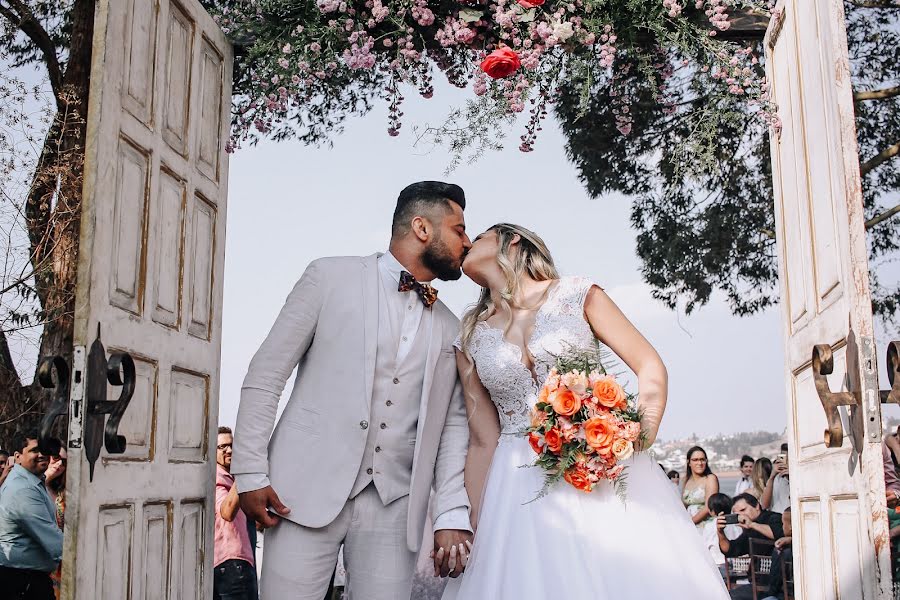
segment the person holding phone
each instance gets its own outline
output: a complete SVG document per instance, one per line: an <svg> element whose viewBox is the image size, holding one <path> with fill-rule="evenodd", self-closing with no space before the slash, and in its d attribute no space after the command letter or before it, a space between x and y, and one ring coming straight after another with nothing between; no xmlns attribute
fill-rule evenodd
<svg viewBox="0 0 900 600"><path fill-rule="evenodd" d="M745 493L733 498L732 515L720 515L716 517L719 548L726 558L744 555L749 553L749 539L754 538L761 538L775 540L785 537L782 520L782 514L766 510L761 505L759 500L750 494ZM725 529L729 522L735 520L743 531L737 539L731 540L726 536Z"/></svg>
<svg viewBox="0 0 900 600"><path fill-rule="evenodd" d="M773 461L773 468L760 500L764 508L777 513L783 513L790 505L789 465L788 464L788 444L784 442L781 446L780 453Z"/></svg>

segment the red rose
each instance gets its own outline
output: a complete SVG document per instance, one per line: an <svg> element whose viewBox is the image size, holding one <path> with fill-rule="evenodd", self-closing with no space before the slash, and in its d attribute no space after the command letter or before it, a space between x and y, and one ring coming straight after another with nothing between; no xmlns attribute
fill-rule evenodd
<svg viewBox="0 0 900 600"><path fill-rule="evenodd" d="M545 3L545 0L517 0L518 4L522 6L527 9L531 9L540 6Z"/></svg>
<svg viewBox="0 0 900 600"><path fill-rule="evenodd" d="M495 79L504 78L516 71L521 66L521 62L517 53L508 47L503 47L495 50L484 59L479 67L490 77Z"/></svg>
<svg viewBox="0 0 900 600"><path fill-rule="evenodd" d="M555 454L559 454L563 444L563 441L559 431L555 426L545 433L544 438L548 449Z"/></svg>

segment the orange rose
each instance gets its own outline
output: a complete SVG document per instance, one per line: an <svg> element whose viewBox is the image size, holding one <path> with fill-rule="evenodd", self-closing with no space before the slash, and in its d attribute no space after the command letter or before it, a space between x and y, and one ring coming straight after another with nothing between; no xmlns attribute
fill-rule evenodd
<svg viewBox="0 0 900 600"><path fill-rule="evenodd" d="M558 454L562 447L563 442L558 429L554 427L552 428L543 435L548 449L553 453Z"/></svg>
<svg viewBox="0 0 900 600"><path fill-rule="evenodd" d="M566 389L560 389L550 395L549 400L555 412L561 415L570 416L581 410L581 400L573 393Z"/></svg>
<svg viewBox="0 0 900 600"><path fill-rule="evenodd" d="M489 76L494 79L505 78L520 68L521 62L517 53L508 47L502 47L496 49L487 56L481 63L480 68Z"/></svg>
<svg viewBox="0 0 900 600"><path fill-rule="evenodd" d="M528 437L529 442L532 448L536 454L543 454L543 449L541 445L541 437L538 433L531 432Z"/></svg>
<svg viewBox="0 0 900 600"><path fill-rule="evenodd" d="M588 445L595 449L601 454L608 454L608 450L614 441L615 429L605 418L599 417L594 417L585 421L584 425L585 439Z"/></svg>
<svg viewBox="0 0 900 600"><path fill-rule="evenodd" d="M587 468L582 465L576 465L576 466L566 471L563 478L570 484L577 489L586 492L590 492L592 488L592 485Z"/></svg>
<svg viewBox="0 0 900 600"><path fill-rule="evenodd" d="M620 385L611 377L606 376L599 379L593 384L592 389L593 395L597 400L599 404L607 408L624 408L626 405L626 399L624 391Z"/></svg>

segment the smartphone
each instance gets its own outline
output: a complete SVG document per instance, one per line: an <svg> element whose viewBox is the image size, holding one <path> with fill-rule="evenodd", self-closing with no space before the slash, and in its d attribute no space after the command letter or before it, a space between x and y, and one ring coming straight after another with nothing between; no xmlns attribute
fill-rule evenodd
<svg viewBox="0 0 900 600"><path fill-rule="evenodd" d="M725 515L725 519L724 521L726 525L731 525L738 524L739 520L739 515L735 513Z"/></svg>
<svg viewBox="0 0 900 600"><path fill-rule="evenodd" d="M775 462L786 462L786 455L782 453L776 456Z"/></svg>

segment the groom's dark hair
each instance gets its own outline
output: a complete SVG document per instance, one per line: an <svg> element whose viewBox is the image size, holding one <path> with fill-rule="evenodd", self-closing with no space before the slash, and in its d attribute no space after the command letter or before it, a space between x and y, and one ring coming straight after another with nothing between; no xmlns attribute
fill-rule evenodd
<svg viewBox="0 0 900 600"><path fill-rule="evenodd" d="M411 220L418 215L427 215L437 209L450 210L449 202L453 202L465 210L465 195L463 189L458 185L435 181L422 181L408 185L402 190L398 198L393 217L392 228L392 235L405 235L409 230Z"/></svg>

